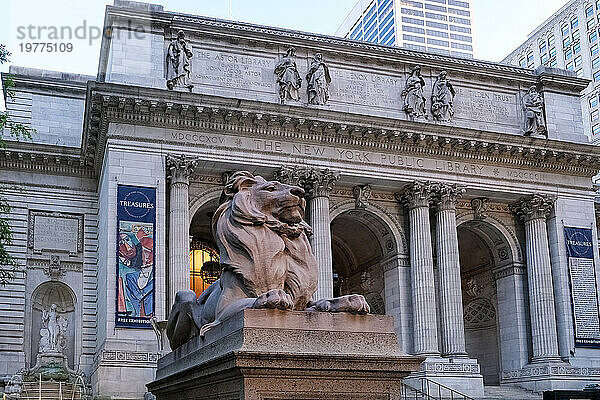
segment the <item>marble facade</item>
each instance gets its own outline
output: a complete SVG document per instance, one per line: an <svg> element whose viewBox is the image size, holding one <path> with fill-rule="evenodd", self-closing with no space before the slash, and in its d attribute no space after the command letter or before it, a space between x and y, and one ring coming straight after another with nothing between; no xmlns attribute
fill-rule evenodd
<svg viewBox="0 0 600 400"><path fill-rule="evenodd" d="M356 291L366 296L374 313L393 315L401 352L427 357L412 379L416 386L423 376L475 397L482 394L483 385L514 384L537 390L564 388L579 389L600 379L600 349L575 346L572 302L563 226L592 228L594 243L598 241L593 177L600 168L600 149L588 144L581 117L566 119L562 115L581 115L579 93L589 83L569 72L548 68L535 71L482 61L453 58L299 32L165 11L157 5L118 0L106 10L106 25L112 27L113 37L103 39L97 78L12 67L18 97L6 105L9 112L39 130L32 143L14 142L0 154L0 182L23 187L7 190L15 239L11 248L23 271L0 293L0 376L8 377L36 362L38 338L34 339L40 311L55 303L69 309L69 367L84 372L95 395L118 399L143 399L146 383L153 381L160 350L154 330L117 327L115 321L117 290L114 249L117 242L117 186L123 184L156 188L155 269L155 317L165 320L176 291L189 288L189 238L212 241L209 219L217 207L225 176L238 169L303 185L307 194L308 220L315 232L310 240L320 266L318 298ZM166 53L181 30L191 51L189 85L167 87ZM302 84L296 101L282 101L275 68L291 47ZM545 135L525 136L523 97L534 84L543 98ZM318 52L328 67L326 104L308 104L306 76ZM433 84L443 70L453 87L452 118L432 118L430 101ZM402 93L408 78L418 64L427 118L412 119L405 111ZM595 288L600 288L599 252L594 246Z"/></svg>

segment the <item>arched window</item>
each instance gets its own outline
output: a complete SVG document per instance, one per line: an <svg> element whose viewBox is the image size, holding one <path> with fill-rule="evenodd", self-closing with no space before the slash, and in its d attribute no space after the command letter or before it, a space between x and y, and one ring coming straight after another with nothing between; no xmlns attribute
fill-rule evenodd
<svg viewBox="0 0 600 400"><path fill-rule="evenodd" d="M214 246L204 241L199 240L195 240L191 242L190 251L190 289L194 291L198 296L214 282L217 280L220 275L221 271L218 252Z"/></svg>

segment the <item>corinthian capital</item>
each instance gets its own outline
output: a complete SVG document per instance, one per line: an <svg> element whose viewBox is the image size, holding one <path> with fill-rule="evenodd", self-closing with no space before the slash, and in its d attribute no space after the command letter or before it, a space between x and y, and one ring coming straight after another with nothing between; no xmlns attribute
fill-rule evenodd
<svg viewBox="0 0 600 400"><path fill-rule="evenodd" d="M197 165L198 161L197 159L192 157L188 157L184 155L176 155L168 154L166 158L167 172L167 177L171 180L171 184L180 183L189 183L189 178L192 173L195 169Z"/></svg>
<svg viewBox="0 0 600 400"><path fill-rule="evenodd" d="M457 201L463 196L466 191L465 187L455 184L438 183L434 185L434 192L433 201L437 210L439 211L446 210L454 210L456 207Z"/></svg>
<svg viewBox="0 0 600 400"><path fill-rule="evenodd" d="M435 187L430 181L415 181L407 185L406 185L403 191L395 194L396 200L400 202L410 209L421 207L428 207L433 198Z"/></svg>
<svg viewBox="0 0 600 400"><path fill-rule="evenodd" d="M556 198L552 195L535 193L535 194L530 195L523 198L517 202L509 206L512 212L516 213L520 218L526 222L535 219L541 218L546 219L553 209Z"/></svg>
<svg viewBox="0 0 600 400"><path fill-rule="evenodd" d="M328 169L323 169L308 167L296 167L283 167L275 172L275 178L283 183L302 187L305 191L308 198L320 197L323 196L328 197L333 189L333 187L339 178L339 174Z"/></svg>

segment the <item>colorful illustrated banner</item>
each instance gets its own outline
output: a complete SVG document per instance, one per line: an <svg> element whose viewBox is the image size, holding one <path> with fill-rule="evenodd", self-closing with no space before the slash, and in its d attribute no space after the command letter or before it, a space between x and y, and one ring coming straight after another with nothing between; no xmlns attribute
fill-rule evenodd
<svg viewBox="0 0 600 400"><path fill-rule="evenodd" d="M117 302L116 325L121 327L144 328L151 328L150 319L154 313L155 274L154 255L155 242L154 238L156 218L156 189L130 186L119 185L117 191Z"/></svg>
<svg viewBox="0 0 600 400"><path fill-rule="evenodd" d="M600 348L600 313L598 303L598 293L596 285L596 277L594 259L592 230L588 228L574 228L564 227L569 269L572 306L574 322L575 342L575 347L587 347Z"/></svg>

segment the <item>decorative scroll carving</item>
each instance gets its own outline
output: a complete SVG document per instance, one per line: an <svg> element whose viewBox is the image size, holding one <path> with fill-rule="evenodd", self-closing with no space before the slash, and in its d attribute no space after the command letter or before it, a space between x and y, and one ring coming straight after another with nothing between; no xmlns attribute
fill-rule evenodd
<svg viewBox="0 0 600 400"><path fill-rule="evenodd" d="M402 192L395 194L396 200L400 202L410 209L420 207L428 207L432 200L435 192L435 185L428 181L416 181L407 185Z"/></svg>
<svg viewBox="0 0 600 400"><path fill-rule="evenodd" d="M60 256L56 255L50 255L49 259L49 263L44 267L44 271L48 277L52 280L57 280L61 278L66 274L67 268L61 264Z"/></svg>
<svg viewBox="0 0 600 400"><path fill-rule="evenodd" d="M544 115L544 100L534 84L528 90L527 94L523 95L524 125L524 134L527 136L538 136L547 137L547 130Z"/></svg>
<svg viewBox="0 0 600 400"><path fill-rule="evenodd" d="M328 67L323 61L323 57L321 53L316 53L312 61L306 76L307 83L308 103L316 105L322 105L326 104L329 98L329 85L331 82L331 78Z"/></svg>
<svg viewBox="0 0 600 400"><path fill-rule="evenodd" d="M526 222L533 219L543 218L547 218L553 209L556 198L554 196L546 194L540 194L536 193L528 196L510 206L511 211L517 214L520 218Z"/></svg>
<svg viewBox="0 0 600 400"><path fill-rule="evenodd" d="M427 118L425 105L426 101L424 94L425 81L421 75L421 66L414 66L412 69L410 74L406 81L405 86L401 94L404 100L403 107L403 111L413 120L426 120Z"/></svg>
<svg viewBox="0 0 600 400"><path fill-rule="evenodd" d="M177 38L171 41L167 51L166 64L166 69L167 89L172 90L176 87L185 87L191 91L194 85L191 82L191 64L189 59L193 57L191 46L186 42L184 32L180 29L177 33Z"/></svg>
<svg viewBox="0 0 600 400"><path fill-rule="evenodd" d="M487 218L487 213L489 206L489 198L475 198L471 200L470 205L473 210L474 214L474 219L478 220L482 220Z"/></svg>
<svg viewBox="0 0 600 400"><path fill-rule="evenodd" d="M456 94L453 86L447 78L447 71L442 71L437 77L432 89L431 102L431 113L434 120L442 122L447 122L451 121L454 114L453 105L453 100Z"/></svg>
<svg viewBox="0 0 600 400"><path fill-rule="evenodd" d="M353 188L353 192L355 199L355 209L362 209L366 208L369 202L370 198L372 194L372 190L370 185L366 184L367 185L358 185Z"/></svg>
<svg viewBox="0 0 600 400"><path fill-rule="evenodd" d="M301 88L302 80L298 72L296 63L294 59L295 57L295 48L290 46L287 50L285 55L276 66L274 72L277 77L277 82L279 85L279 95L281 104L284 104L286 100L300 101L299 90Z"/></svg>

